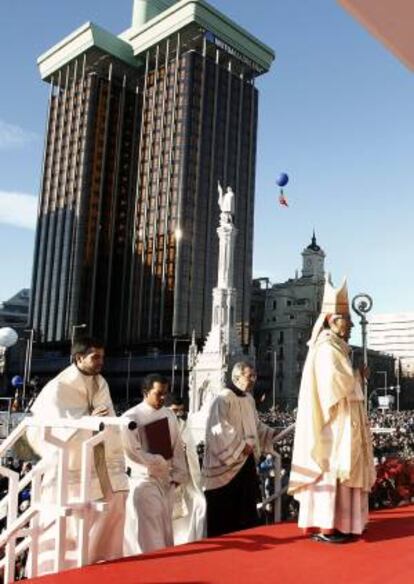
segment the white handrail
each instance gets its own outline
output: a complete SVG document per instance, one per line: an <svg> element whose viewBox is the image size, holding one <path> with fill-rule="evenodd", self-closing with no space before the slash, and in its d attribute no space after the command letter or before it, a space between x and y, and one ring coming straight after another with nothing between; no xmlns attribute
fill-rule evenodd
<svg viewBox="0 0 414 584"><path fill-rule="evenodd" d="M81 491L80 496L81 500L87 501L90 500L89 492L90 488L90 483L91 469L93 457L93 448L101 441L98 433L97 435L93 436L82 445L82 459L84 462L81 472ZM79 536L78 559L78 565L82 566L87 563L88 540L90 519L90 510L88 507L80 517Z"/></svg>
<svg viewBox="0 0 414 584"><path fill-rule="evenodd" d="M18 487L19 492L23 490L33 481L34 477L34 471L33 469L27 473L20 479ZM8 493L0 502L0 519L2 519L6 516L7 512L8 498L9 500ZM38 465L38 473L41 468L43 469L44 463L43 461L39 461ZM32 487L33 490L33 484Z"/></svg>
<svg viewBox="0 0 414 584"><path fill-rule="evenodd" d="M295 428L295 423L293 423L284 429L273 439L274 443L275 444L288 435L292 433Z"/></svg>
<svg viewBox="0 0 414 584"><path fill-rule="evenodd" d="M108 505L103 502L95 502L91 500L91 469L94 462L92 448L106 439L110 427L125 427L136 429L134 423L125 418L87 416L77 419L60 418L44 420L28 415L0 446L0 458L4 456L26 432L28 428L38 428L42 430L42 440L50 445L57 454L57 471L56 504L41 504L41 480L47 466L47 460L41 460L33 466L32 470L19 480L19 473L0 464L0 474L9 479L9 492L0 503L0 518L7 512L7 528L0 535L0 548L5 548L4 556L0 561L0 572L4 569L4 583L14 582L16 558L29 549L29 561L27 567L27 575L30 579L38 574L39 539L43 532L52 525L56 525L56 533L53 562L55 571L60 571L64 565L66 549L66 525L68 517L74 514L79 517L79 535L77 543L76 563L79 568L88 562L89 520L91 509L104 513ZM82 437L80 474L81 480L81 492L77 500L68 500L69 452L69 440L77 430L87 430L95 433L91 436ZM19 517L18 512L18 502L19 492L32 484L30 505ZM47 525L40 526L39 515L41 508L51 510L52 521ZM64 428L70 430L65 439L56 436L52 430ZM17 545L16 538L23 538Z"/></svg>

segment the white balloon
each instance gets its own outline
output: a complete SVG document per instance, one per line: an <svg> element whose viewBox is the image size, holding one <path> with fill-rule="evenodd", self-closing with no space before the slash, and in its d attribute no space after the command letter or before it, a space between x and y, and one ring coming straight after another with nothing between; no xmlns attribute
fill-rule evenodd
<svg viewBox="0 0 414 584"><path fill-rule="evenodd" d="M9 327L3 327L1 328L0 329L0 346L2 346L6 348L8 348L16 344L18 340L18 334L13 328Z"/></svg>

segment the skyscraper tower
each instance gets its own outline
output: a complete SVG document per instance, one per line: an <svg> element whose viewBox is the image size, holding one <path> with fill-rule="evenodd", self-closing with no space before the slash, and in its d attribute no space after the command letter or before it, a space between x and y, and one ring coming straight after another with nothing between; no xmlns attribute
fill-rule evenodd
<svg viewBox="0 0 414 584"><path fill-rule="evenodd" d="M39 58L41 78L51 84L50 101L34 262L30 321L44 343L57 343L69 340L73 326L85 322L89 333L101 337L114 348L190 335L194 329L198 338L206 335L211 325L211 291L215 283L218 249L215 231L217 220L217 181L233 186L237 194L235 217L239 230L234 259L238 300L236 319L243 339L247 342L251 279L258 95L254 79L269 69L274 56L271 50L203 0L134 0L132 27L117 37L88 22Z"/></svg>

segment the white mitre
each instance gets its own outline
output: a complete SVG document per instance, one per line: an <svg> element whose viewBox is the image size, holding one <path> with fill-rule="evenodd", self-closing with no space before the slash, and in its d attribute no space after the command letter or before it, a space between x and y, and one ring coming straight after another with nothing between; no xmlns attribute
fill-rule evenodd
<svg viewBox="0 0 414 584"><path fill-rule="evenodd" d="M321 312L313 327L312 334L308 343L309 347L313 346L324 326L324 324L328 316L336 315L349 316L350 312L348 294L347 283L345 278L339 288L335 288L332 283L330 274L327 274L325 282L324 294L322 303Z"/></svg>

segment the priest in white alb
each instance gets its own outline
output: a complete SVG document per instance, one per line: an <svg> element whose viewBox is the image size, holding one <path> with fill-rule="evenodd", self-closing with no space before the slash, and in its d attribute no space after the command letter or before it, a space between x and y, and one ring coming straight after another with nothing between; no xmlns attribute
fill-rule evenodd
<svg viewBox="0 0 414 584"><path fill-rule="evenodd" d="M239 362L234 365L232 372L232 385L221 390L212 403L207 422L205 444L205 452L202 473L207 503L207 536L212 537L253 527L258 523L257 507L259 490L256 466L261 453L272 453L275 430L260 422L251 392L256 380L256 371L248 362Z"/></svg>
<svg viewBox="0 0 414 584"><path fill-rule="evenodd" d="M346 281L339 289L335 289L327 278L321 313L314 326L304 367L299 397L289 491L300 504L298 525L315 540L330 543L342 543L363 532L368 520L368 495L375 479L372 445L363 392L363 377L368 371L353 370L348 342L352 325L350 314Z"/></svg>
<svg viewBox="0 0 414 584"><path fill-rule="evenodd" d="M127 466L130 470L130 492L127 500L124 549L125 555L134 555L152 551L174 545L173 526L173 509L176 487L187 481L188 477L185 455L175 414L163 406L168 389L168 382L162 375L151 374L144 379L142 390L144 398L141 403L125 412L122 416L136 423L137 427L134 431L126 430L122 432Z"/></svg>
<svg viewBox="0 0 414 584"><path fill-rule="evenodd" d="M31 414L36 417L79 419L84 416L115 416L108 385L100 373L104 362L104 348L101 342L95 339L86 338L76 341L72 349L73 363L45 385L31 408ZM106 512L99 512L93 509L89 511L90 528L89 533L88 563L117 559L123 555L123 539L126 495L128 483L120 433L119 428L109 427L104 443L95 445L90 487L91 501L103 501L107 503ZM40 538L38 561L38 576L54 571L54 552L56 537L55 513L52 506L57 503L57 468L58 460L56 448L43 440L42 431L32 427L27 434L30 445L46 464L46 471L42 480L40 526L45 529ZM68 439L69 448L68 477L68 501L74 501L80 497L81 453L83 442L93 434L89 430L53 429L53 435L62 440ZM77 567L77 549L79 538L79 523L76 514L67 518L64 564L63 569Z"/></svg>

